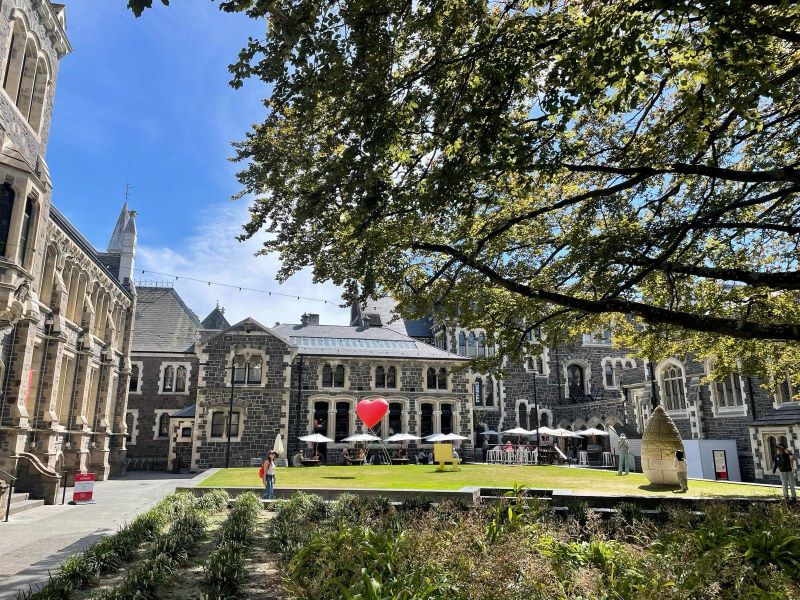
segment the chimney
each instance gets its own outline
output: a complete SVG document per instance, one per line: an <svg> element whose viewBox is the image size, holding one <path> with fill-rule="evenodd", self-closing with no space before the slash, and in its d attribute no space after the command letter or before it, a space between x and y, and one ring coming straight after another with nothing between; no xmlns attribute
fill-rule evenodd
<svg viewBox="0 0 800 600"><path fill-rule="evenodd" d="M363 328L367 330L370 326L370 321L371 319L369 314L364 314L362 318Z"/></svg>
<svg viewBox="0 0 800 600"><path fill-rule="evenodd" d="M305 312L301 317L301 325L304 326L308 326L309 324L309 315Z"/></svg>
<svg viewBox="0 0 800 600"><path fill-rule="evenodd" d="M314 313L306 315L308 316L308 323L306 324L310 325L319 326L320 324L320 319L319 314L312 314Z"/></svg>

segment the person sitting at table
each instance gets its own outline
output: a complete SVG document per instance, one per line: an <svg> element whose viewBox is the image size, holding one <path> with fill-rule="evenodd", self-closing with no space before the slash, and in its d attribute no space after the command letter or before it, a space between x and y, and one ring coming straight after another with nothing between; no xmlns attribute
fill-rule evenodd
<svg viewBox="0 0 800 600"><path fill-rule="evenodd" d="M400 458L400 451L399 449L395 449L392 453L391 457L394 459Z"/></svg>
<svg viewBox="0 0 800 600"><path fill-rule="evenodd" d="M364 448L359 448L358 451L357 456L357 460L358 460L360 464L364 464L366 457Z"/></svg>
<svg viewBox="0 0 800 600"><path fill-rule="evenodd" d="M401 448L398 453L398 458L403 459L407 459L407 451L403 448Z"/></svg>
<svg viewBox="0 0 800 600"><path fill-rule="evenodd" d="M348 449L344 448L342 452L344 463L347 466L351 465L353 461Z"/></svg>
<svg viewBox="0 0 800 600"><path fill-rule="evenodd" d="M510 440L505 445L503 449L508 452L510 452L514 450L513 446Z"/></svg>
<svg viewBox="0 0 800 600"><path fill-rule="evenodd" d="M426 452L424 449L420 450L419 450L416 456L416 460L417 464L427 464L427 456Z"/></svg>
<svg viewBox="0 0 800 600"><path fill-rule="evenodd" d="M320 460L320 456L319 451L315 448L312 453L311 460L315 460L319 461Z"/></svg>
<svg viewBox="0 0 800 600"><path fill-rule="evenodd" d="M292 460L292 466L295 467L302 467L303 465L302 460L303 462L303 454L302 450L299 450L293 455Z"/></svg>

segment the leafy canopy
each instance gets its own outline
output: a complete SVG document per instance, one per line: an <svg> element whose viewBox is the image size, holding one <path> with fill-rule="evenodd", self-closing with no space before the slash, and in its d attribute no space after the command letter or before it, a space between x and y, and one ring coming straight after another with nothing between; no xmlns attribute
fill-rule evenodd
<svg viewBox="0 0 800 600"><path fill-rule="evenodd" d="M263 252L280 252L283 279L310 265L318 281L331 280L362 296L392 293L409 316L430 312L472 326L484 326L501 341L501 355L526 350L525 331L540 327L555 337L612 325L617 340L652 357L688 352L715 356L721 373L743 362L748 370L797 372L800 323L798 124L800 120L800 21L797 2L758 0L562 0L554 2L501 0L233 0L220 2L221 9L266 19L265 38L249 40L231 69L235 87L251 76L270 84L266 118L236 145L243 193L255 195L244 237L271 232ZM150 0L131 0L139 12Z"/></svg>

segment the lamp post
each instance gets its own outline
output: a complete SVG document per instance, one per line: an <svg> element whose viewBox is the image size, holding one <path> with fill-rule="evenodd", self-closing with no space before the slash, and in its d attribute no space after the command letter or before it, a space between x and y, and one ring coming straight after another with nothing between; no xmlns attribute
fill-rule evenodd
<svg viewBox="0 0 800 600"><path fill-rule="evenodd" d="M540 451L540 432L539 434L540 421L538 407L538 402L536 382L536 374L534 371L533 384L533 393L534 401L536 416L536 439L537 457Z"/></svg>

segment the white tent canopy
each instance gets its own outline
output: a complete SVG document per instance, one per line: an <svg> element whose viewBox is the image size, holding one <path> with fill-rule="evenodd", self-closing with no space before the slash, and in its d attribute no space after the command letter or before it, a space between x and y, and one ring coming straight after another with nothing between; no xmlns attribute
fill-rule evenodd
<svg viewBox="0 0 800 600"><path fill-rule="evenodd" d="M403 433L400 433L392 435L384 440L386 442L399 442L412 441L421 439L420 437L411 434Z"/></svg>
<svg viewBox="0 0 800 600"><path fill-rule="evenodd" d="M333 443L334 440L320 434L316 433L314 434L308 435L300 437L299 438L300 441L312 443Z"/></svg>
<svg viewBox="0 0 800 600"><path fill-rule="evenodd" d="M359 433L342 439L343 442L368 442L381 441L379 437L371 434L365 433Z"/></svg>
<svg viewBox="0 0 800 600"><path fill-rule="evenodd" d="M584 437L587 436L606 436L611 435L606 431L593 428L588 429L577 432L580 435Z"/></svg>

